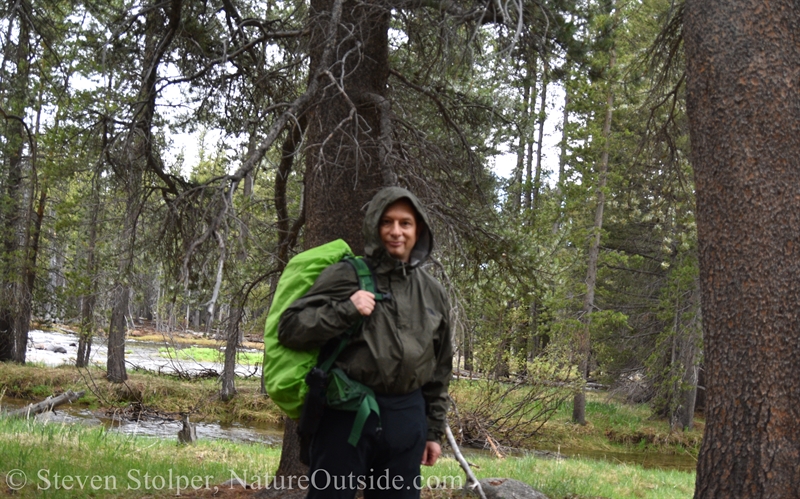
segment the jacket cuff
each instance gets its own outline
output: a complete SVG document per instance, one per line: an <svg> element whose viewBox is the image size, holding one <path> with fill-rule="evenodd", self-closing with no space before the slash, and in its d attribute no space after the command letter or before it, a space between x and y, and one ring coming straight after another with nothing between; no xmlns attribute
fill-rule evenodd
<svg viewBox="0 0 800 499"><path fill-rule="evenodd" d="M351 324L358 320L361 316L358 310L353 302L348 298L344 300L337 303L335 307L338 314L343 318L345 323Z"/></svg>

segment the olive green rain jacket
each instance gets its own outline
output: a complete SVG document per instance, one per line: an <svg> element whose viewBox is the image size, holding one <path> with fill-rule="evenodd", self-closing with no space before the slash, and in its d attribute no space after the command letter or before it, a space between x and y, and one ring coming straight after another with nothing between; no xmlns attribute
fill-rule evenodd
<svg viewBox="0 0 800 499"><path fill-rule="evenodd" d="M368 262L374 271L378 292L392 294L390 299L377 302L372 314L364 318L364 322L335 363L350 377L373 389L378 394L406 394L421 387L426 404L428 423L428 440L440 441L444 433L448 403L447 392L452 373L452 349L448 299L441 284L419 266L429 257L433 244L433 238L428 217L419 200L407 190L397 187L389 187L380 191L369 204L364 222L365 253ZM322 272L306 295L294 302L281 316L278 332L279 340L286 347L299 350L320 348L333 338L338 337L361 317L349 297L359 289L356 273L350 263L340 262L329 267ZM419 215L420 234L407 264L388 255L379 236L379 219L389 205L403 198L410 200Z"/></svg>

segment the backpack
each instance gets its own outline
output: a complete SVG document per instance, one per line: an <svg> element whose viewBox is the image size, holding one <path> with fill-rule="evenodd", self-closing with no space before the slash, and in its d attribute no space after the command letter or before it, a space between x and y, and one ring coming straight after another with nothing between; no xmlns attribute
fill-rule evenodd
<svg viewBox="0 0 800 499"><path fill-rule="evenodd" d="M339 239L297 254L289 261L279 280L265 324L264 343L265 350L263 372L265 388L270 398L292 419L300 419L300 433L312 434L317 428L323 405L328 405L337 409L357 411L357 416L348 441L353 447L357 444L365 422L371 412L379 413L374 394L368 387L348 378L344 372L336 368L331 369L337 356L346 347L351 335L362 325L360 321L344 333L334 351L325 359L319 359L320 349L305 351L291 350L278 342L278 327L281 315L295 301L305 295L321 272L330 265L345 260L353 266L357 274L360 288L373 293L377 302L384 299L384 295L376 291L374 278L371 271L363 259L355 257L346 242Z"/></svg>

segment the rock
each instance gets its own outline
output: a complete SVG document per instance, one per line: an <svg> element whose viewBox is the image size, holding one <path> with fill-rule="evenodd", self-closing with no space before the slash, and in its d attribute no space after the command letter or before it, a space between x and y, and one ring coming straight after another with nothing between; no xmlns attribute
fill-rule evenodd
<svg viewBox="0 0 800 499"><path fill-rule="evenodd" d="M549 499L548 497L524 483L517 480L506 478L489 478L480 480L480 482L487 499Z"/></svg>
<svg viewBox="0 0 800 499"><path fill-rule="evenodd" d="M44 423L46 423L52 421L54 417L54 412L52 411L46 411L35 415L34 418L37 422Z"/></svg>
<svg viewBox="0 0 800 499"><path fill-rule="evenodd" d="M32 343L32 347L38 350L43 350L50 351L56 353L67 353L66 349L61 346L51 344L37 343Z"/></svg>

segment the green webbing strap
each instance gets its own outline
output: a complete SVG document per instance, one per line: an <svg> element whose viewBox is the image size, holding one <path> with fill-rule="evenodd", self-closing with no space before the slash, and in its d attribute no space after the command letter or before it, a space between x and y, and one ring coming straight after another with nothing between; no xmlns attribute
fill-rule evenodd
<svg viewBox="0 0 800 499"><path fill-rule="evenodd" d="M384 294L377 292L375 281L371 270L363 258L347 256L343 259L347 261L355 268L359 282L359 288L374 293L376 302L384 299Z"/></svg>
<svg viewBox="0 0 800 499"><path fill-rule="evenodd" d="M347 442L354 447L356 447L362 433L365 424L371 412L374 412L380 419L380 412L375 396L367 394L363 399L357 411L354 423Z"/></svg>

